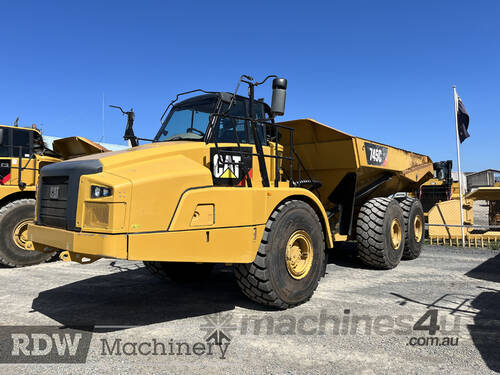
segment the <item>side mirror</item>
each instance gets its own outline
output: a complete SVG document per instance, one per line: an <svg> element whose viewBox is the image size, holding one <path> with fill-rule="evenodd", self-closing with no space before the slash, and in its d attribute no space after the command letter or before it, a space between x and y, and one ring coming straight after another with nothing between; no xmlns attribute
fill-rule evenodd
<svg viewBox="0 0 500 375"><path fill-rule="evenodd" d="M284 78L274 78L272 87L273 89L271 108L272 116L280 116L284 115L285 111L286 94L287 84L287 80Z"/></svg>
<svg viewBox="0 0 500 375"><path fill-rule="evenodd" d="M3 144L4 129L0 129L0 145Z"/></svg>

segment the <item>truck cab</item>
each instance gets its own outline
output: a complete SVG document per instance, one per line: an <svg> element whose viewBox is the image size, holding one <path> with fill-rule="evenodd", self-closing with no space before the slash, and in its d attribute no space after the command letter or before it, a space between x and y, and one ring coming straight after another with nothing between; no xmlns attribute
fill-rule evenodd
<svg viewBox="0 0 500 375"><path fill-rule="evenodd" d="M61 160L52 152L45 147L41 132L35 128L25 128L14 126L0 125L0 264L7 266L21 266L37 264L49 258L53 254L36 253L26 248L28 242L27 235L28 224L32 221L34 214L36 185L38 178L38 171L44 166Z"/></svg>

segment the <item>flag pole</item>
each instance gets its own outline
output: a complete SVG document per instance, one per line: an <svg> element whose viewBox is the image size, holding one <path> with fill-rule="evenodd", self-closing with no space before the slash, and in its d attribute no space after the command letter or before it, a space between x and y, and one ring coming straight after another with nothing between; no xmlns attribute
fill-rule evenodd
<svg viewBox="0 0 500 375"><path fill-rule="evenodd" d="M462 185L462 178L460 156L460 144L458 126L458 97L457 92L455 84L453 87L454 101L454 107L456 138L457 153L458 169L459 192L460 208L460 218L462 241L462 246L465 247L465 231L463 225L464 225L463 218L463 208Z"/></svg>

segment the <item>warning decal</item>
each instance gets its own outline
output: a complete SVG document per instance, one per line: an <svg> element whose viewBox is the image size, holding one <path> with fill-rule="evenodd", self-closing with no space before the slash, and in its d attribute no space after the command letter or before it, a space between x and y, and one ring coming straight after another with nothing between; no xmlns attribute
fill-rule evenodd
<svg viewBox="0 0 500 375"><path fill-rule="evenodd" d="M10 180L11 176L11 168L10 159L3 159L1 160L0 161L0 183L1 185L5 184Z"/></svg>

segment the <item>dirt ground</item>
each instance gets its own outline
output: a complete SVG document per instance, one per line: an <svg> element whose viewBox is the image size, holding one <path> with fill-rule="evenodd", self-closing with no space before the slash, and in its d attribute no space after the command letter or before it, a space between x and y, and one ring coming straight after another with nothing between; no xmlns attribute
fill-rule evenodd
<svg viewBox="0 0 500 375"><path fill-rule="evenodd" d="M376 271L364 267L348 246L330 253L327 274L308 303L286 311L273 311L252 303L241 294L233 278L231 267L219 266L208 281L180 285L156 279L139 263L105 260L89 265L57 262L21 269L0 269L0 314L4 327L0 327L0 362L13 362L14 354L12 331L24 332L32 339L33 326L46 326L46 332L81 332L89 344L88 352L80 355L81 364L42 364L31 346L27 347L30 364L0 364L0 374L36 373L42 374L165 373L295 374L364 373L483 373L500 372L500 253L491 250L450 248L426 246L420 259L402 262L394 271ZM75 331L61 330L62 325Z"/></svg>

